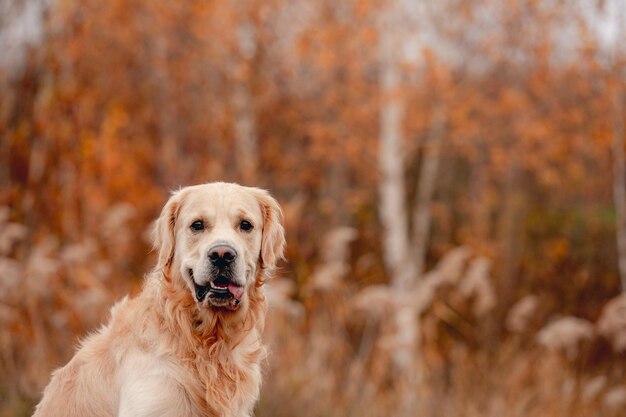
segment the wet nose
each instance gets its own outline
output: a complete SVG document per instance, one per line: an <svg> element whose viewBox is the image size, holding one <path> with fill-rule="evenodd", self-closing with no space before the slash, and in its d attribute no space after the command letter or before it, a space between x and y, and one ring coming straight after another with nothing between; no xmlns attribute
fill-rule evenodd
<svg viewBox="0 0 626 417"><path fill-rule="evenodd" d="M235 249L228 245L217 245L209 249L207 256L211 263L215 266L219 267L223 267L227 266L233 262L237 258L237 253Z"/></svg>

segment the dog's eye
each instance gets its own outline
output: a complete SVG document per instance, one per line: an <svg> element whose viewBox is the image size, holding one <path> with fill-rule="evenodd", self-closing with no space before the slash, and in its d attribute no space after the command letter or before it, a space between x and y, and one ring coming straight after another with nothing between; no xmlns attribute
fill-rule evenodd
<svg viewBox="0 0 626 417"><path fill-rule="evenodd" d="M204 225L203 221L197 220L192 223L190 227L193 231L200 231L204 230Z"/></svg>
<svg viewBox="0 0 626 417"><path fill-rule="evenodd" d="M244 220L240 222L240 229L244 231L249 231L253 229L253 225L248 221Z"/></svg>

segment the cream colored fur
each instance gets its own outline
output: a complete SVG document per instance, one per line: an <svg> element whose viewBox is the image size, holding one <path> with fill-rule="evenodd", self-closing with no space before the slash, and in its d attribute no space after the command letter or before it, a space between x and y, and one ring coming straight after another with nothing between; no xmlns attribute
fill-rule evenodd
<svg viewBox="0 0 626 417"><path fill-rule="evenodd" d="M213 183L184 188L171 197L157 221L155 229L155 247L160 251L156 269L147 276L141 293L134 298L125 298L112 308L110 322L93 335L86 338L72 360L65 366L55 371L34 414L38 417L81 417L204 416L237 417L250 416L259 394L261 379L260 363L266 353L261 338L266 307L261 285L283 253L284 239L281 210L275 200L264 190L223 183ZM224 239L234 246L242 258L239 277L245 289L239 305L232 309L219 308L195 300L192 283L184 271L201 267L206 260L206 247ZM190 224L198 217L205 219L208 225L205 233L190 234ZM242 217L253 223L254 229L247 233L237 228Z"/></svg>

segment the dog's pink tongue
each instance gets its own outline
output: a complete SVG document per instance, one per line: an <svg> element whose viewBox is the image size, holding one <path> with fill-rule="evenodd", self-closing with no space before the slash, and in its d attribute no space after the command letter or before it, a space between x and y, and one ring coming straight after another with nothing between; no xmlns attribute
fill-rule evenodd
<svg viewBox="0 0 626 417"><path fill-rule="evenodd" d="M243 287L235 285L231 283L228 285L228 289L235 299L240 299L243 294L244 290Z"/></svg>

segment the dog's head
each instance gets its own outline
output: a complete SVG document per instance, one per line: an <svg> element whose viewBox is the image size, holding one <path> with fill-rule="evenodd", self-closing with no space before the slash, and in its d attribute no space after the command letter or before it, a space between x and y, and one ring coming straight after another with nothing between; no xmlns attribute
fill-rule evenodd
<svg viewBox="0 0 626 417"><path fill-rule="evenodd" d="M159 251L157 268L163 271L166 277L183 280L199 306L231 310L236 310L246 299L248 290L263 273L274 268L278 259L282 257L285 243L282 212L277 202L266 190L225 183L211 183L184 188L173 195L164 207L155 226L155 248Z"/></svg>

